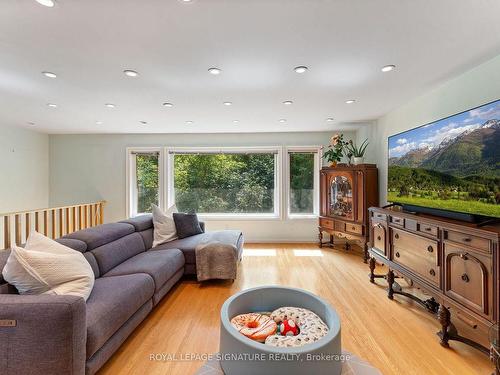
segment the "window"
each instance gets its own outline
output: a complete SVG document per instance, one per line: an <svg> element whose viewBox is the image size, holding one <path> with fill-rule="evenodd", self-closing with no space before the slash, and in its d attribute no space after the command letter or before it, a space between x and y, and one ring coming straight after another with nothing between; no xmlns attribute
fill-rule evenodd
<svg viewBox="0 0 500 375"><path fill-rule="evenodd" d="M154 149L145 148L143 149L128 149L129 157L129 195L128 206L129 216L134 216L145 213L151 212L151 204L162 206L162 170L161 149Z"/></svg>
<svg viewBox="0 0 500 375"><path fill-rule="evenodd" d="M319 148L315 147L298 147L287 149L287 166L288 174L287 183L288 217L300 217L317 215L319 208L319 194L318 190L319 180L320 156Z"/></svg>
<svg viewBox="0 0 500 375"><path fill-rule="evenodd" d="M224 148L222 149L209 149L189 150L175 149L169 151L169 205L175 203L178 209L185 212L194 211L209 216L246 216L279 217L279 175L280 153L279 148L269 149L250 149Z"/></svg>

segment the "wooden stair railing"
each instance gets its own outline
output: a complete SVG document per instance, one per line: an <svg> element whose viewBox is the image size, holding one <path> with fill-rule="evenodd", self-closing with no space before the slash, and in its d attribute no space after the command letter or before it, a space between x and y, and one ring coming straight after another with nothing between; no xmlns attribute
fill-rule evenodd
<svg viewBox="0 0 500 375"><path fill-rule="evenodd" d="M24 243L32 230L39 232L50 238L54 239L79 230L103 224L105 200L92 203L88 203L66 206L0 214L0 250Z"/></svg>

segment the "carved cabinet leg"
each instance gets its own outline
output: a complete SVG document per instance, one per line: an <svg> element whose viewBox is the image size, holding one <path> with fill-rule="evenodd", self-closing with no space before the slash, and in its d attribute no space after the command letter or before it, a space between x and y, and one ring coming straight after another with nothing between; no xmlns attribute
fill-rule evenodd
<svg viewBox="0 0 500 375"><path fill-rule="evenodd" d="M323 234L321 229L319 229L319 235L318 233L319 243L319 248L322 248L323 240Z"/></svg>
<svg viewBox="0 0 500 375"><path fill-rule="evenodd" d="M438 318L442 328L440 332L438 334L441 339L440 344L444 347L448 348L449 346L448 340L450 339L448 329L451 323L451 314L448 308L446 308L442 303L439 307L438 314Z"/></svg>
<svg viewBox="0 0 500 375"><path fill-rule="evenodd" d="M368 247L369 246L365 243L363 244L364 256L364 263L367 263L369 258Z"/></svg>
<svg viewBox="0 0 500 375"><path fill-rule="evenodd" d="M395 276L393 271L389 269L389 270L386 277L388 284L388 298L392 300L393 300L394 291L393 286L395 280Z"/></svg>
<svg viewBox="0 0 500 375"><path fill-rule="evenodd" d="M329 236L329 242L331 247L335 246L334 245L334 238L333 234L330 233Z"/></svg>
<svg viewBox="0 0 500 375"><path fill-rule="evenodd" d="M372 257L369 259L370 277L370 282L373 283L374 283L375 277L374 271L376 266L376 262L374 257Z"/></svg>

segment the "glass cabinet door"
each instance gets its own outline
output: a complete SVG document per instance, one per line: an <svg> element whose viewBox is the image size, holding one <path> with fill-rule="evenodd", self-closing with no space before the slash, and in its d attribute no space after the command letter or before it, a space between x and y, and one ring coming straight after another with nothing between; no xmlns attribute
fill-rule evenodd
<svg viewBox="0 0 500 375"><path fill-rule="evenodd" d="M332 176L330 183L330 200L329 204L330 216L336 216L344 218L349 220L353 220L353 196L352 183L350 179L346 176L342 175Z"/></svg>

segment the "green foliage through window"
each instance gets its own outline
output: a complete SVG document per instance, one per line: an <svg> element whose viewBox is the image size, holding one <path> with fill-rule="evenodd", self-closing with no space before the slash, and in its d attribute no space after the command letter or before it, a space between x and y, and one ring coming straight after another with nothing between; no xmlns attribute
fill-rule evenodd
<svg viewBox="0 0 500 375"><path fill-rule="evenodd" d="M137 213L142 213L151 212L151 204L155 204L158 205L159 199L159 157L157 153L151 154L136 154L136 171L137 205Z"/></svg>
<svg viewBox="0 0 500 375"><path fill-rule="evenodd" d="M291 214L301 214L306 213L310 214L314 213L314 163L315 155L312 153L290 153L290 200L289 204Z"/></svg>
<svg viewBox="0 0 500 375"><path fill-rule="evenodd" d="M178 210L183 212L218 213L274 213L275 154L267 153L249 154L174 154L174 179L175 199Z"/></svg>

